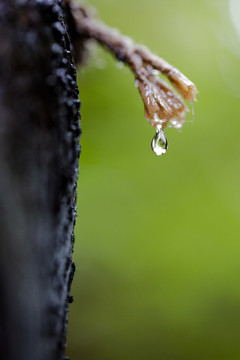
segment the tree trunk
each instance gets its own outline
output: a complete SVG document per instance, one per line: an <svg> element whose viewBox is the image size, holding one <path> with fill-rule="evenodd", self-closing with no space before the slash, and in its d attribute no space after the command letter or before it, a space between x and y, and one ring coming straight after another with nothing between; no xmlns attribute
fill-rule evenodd
<svg viewBox="0 0 240 360"><path fill-rule="evenodd" d="M72 258L73 240L73 231L76 213L76 183L78 174L79 142L80 131L78 90L76 80L76 71L71 54L72 50L65 22L62 1L52 0L0 0L0 232L1 236L0 247L0 355L2 359L13 360L51 360L64 358L69 301L71 302L70 290L74 269Z"/></svg>

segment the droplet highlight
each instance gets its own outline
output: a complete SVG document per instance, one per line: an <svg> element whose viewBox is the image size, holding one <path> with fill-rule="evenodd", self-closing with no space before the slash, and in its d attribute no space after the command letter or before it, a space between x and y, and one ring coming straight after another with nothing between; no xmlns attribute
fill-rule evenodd
<svg viewBox="0 0 240 360"><path fill-rule="evenodd" d="M166 153L168 148L168 143L163 130L162 129L158 129L160 130L157 130L156 134L152 140L151 145L153 152L158 156L162 155Z"/></svg>

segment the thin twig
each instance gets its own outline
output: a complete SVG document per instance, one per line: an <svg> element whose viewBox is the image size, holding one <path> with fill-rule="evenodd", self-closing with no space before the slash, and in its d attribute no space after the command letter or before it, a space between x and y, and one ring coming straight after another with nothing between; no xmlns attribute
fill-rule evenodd
<svg viewBox="0 0 240 360"><path fill-rule="evenodd" d="M147 47L133 43L132 39L121 34L117 29L111 28L97 18L92 10L78 3L73 2L69 0L65 0L68 4L74 21L77 35L82 39L94 39L106 47L115 54L118 60L122 61L130 67L134 74L139 91L144 103L145 113L145 117L150 123L154 127L158 130L164 130L169 121L173 127L181 128L184 123L186 112L189 111L181 98L190 102L196 100L197 88L191 81L178 70L161 58L151 53ZM170 81L177 91L181 94L182 98L164 81L156 75L160 72L165 75Z"/></svg>

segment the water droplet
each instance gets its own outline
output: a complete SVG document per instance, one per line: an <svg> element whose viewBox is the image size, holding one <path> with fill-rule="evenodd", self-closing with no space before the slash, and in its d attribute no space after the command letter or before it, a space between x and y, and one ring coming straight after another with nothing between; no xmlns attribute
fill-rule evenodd
<svg viewBox="0 0 240 360"><path fill-rule="evenodd" d="M119 69L123 69L124 67L124 63L122 61L118 61L116 64L117 68Z"/></svg>
<svg viewBox="0 0 240 360"><path fill-rule="evenodd" d="M139 80L136 79L134 83L134 86L137 88L139 88Z"/></svg>
<svg viewBox="0 0 240 360"><path fill-rule="evenodd" d="M194 112L194 108L193 101L191 101L190 104L191 104L192 112L192 116L193 120L191 121L194 121L194 114L195 116Z"/></svg>
<svg viewBox="0 0 240 360"><path fill-rule="evenodd" d="M152 140L151 147L155 154L159 156L165 154L168 148L168 143L163 130L161 129L159 130L157 130L156 134Z"/></svg>

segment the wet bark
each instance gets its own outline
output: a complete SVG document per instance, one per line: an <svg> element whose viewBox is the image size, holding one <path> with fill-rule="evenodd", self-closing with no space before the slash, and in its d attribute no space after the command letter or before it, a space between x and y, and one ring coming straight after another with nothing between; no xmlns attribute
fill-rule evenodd
<svg viewBox="0 0 240 360"><path fill-rule="evenodd" d="M71 46L65 22L62 1L52 0L0 0L0 237L0 355L2 359L21 360L51 360L64 358L69 302L71 302L70 290L74 269L72 254L74 236L73 231L76 213L76 183L78 174L79 142L80 129L79 124L79 106L76 71L71 54Z"/></svg>

